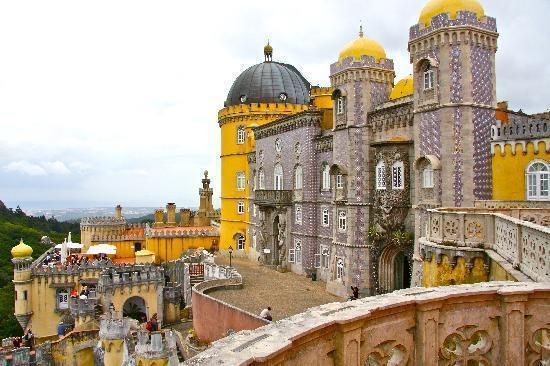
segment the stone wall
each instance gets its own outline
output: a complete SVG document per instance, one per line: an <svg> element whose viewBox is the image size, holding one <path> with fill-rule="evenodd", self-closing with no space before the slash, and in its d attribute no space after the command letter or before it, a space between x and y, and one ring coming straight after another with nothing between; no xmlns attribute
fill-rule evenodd
<svg viewBox="0 0 550 366"><path fill-rule="evenodd" d="M484 284L444 287L429 289L413 288L350 302L326 304L250 332L241 332L214 343L209 349L184 363L184 365L349 365L445 365L464 364L509 365L531 365L549 361L546 337L549 331L548 316L550 309L550 284L494 282Z"/></svg>

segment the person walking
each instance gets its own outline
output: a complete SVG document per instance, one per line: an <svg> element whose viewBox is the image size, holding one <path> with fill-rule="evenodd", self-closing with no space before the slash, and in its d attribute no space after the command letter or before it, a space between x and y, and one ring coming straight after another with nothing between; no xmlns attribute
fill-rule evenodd
<svg viewBox="0 0 550 366"><path fill-rule="evenodd" d="M265 319L269 321L272 321L271 307L268 306L268 307L262 310L260 314L260 317Z"/></svg>

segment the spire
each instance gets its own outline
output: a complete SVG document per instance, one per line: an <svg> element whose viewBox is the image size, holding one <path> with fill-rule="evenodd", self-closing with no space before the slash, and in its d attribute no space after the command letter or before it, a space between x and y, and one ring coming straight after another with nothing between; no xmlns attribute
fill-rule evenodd
<svg viewBox="0 0 550 366"><path fill-rule="evenodd" d="M273 60L272 59L273 47L270 45L269 40L269 38L266 45L264 48L264 56L265 62L269 62Z"/></svg>
<svg viewBox="0 0 550 366"><path fill-rule="evenodd" d="M359 37L363 37L364 33L363 35L363 30L362 23L360 23Z"/></svg>

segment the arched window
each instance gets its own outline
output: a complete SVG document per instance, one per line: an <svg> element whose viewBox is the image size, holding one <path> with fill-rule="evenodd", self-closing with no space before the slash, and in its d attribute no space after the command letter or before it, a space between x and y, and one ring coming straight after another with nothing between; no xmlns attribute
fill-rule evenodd
<svg viewBox="0 0 550 366"><path fill-rule="evenodd" d="M322 184L321 186L322 190L330 190L330 168L328 164L324 163L322 166Z"/></svg>
<svg viewBox="0 0 550 366"><path fill-rule="evenodd" d="M384 162L383 161L379 161L376 167L376 189L381 190L385 190L386 188L386 166Z"/></svg>
<svg viewBox="0 0 550 366"><path fill-rule="evenodd" d="M424 70L423 76L424 80L424 90L434 89L432 88L434 87L433 70L430 64L426 63Z"/></svg>
<svg viewBox="0 0 550 366"><path fill-rule="evenodd" d="M342 279L344 276L344 263L343 259L339 258L337 261L336 268L336 278L338 279Z"/></svg>
<svg viewBox="0 0 550 366"><path fill-rule="evenodd" d="M258 186L257 184L258 189L262 190L265 189L265 178L264 171L261 167L258 172L258 176L257 181L258 179Z"/></svg>
<svg viewBox="0 0 550 366"><path fill-rule="evenodd" d="M340 211L338 215L338 227L339 231L346 231L347 227L347 221L346 212L344 211Z"/></svg>
<svg viewBox="0 0 550 366"><path fill-rule="evenodd" d="M402 161L397 161L393 163L392 168L392 189L404 189L404 165Z"/></svg>
<svg viewBox="0 0 550 366"><path fill-rule="evenodd" d="M244 250L245 248L245 236L241 234L237 234L235 239L236 241L236 246L237 250Z"/></svg>
<svg viewBox="0 0 550 366"><path fill-rule="evenodd" d="M422 174L423 176L423 188L433 188L434 186L433 173L433 169L431 165L429 165L424 169Z"/></svg>
<svg viewBox="0 0 550 366"><path fill-rule="evenodd" d="M303 171L301 165L297 165L299 166L296 166L295 171L294 187L297 191L298 190L303 188Z"/></svg>
<svg viewBox="0 0 550 366"><path fill-rule="evenodd" d="M339 115L343 114L345 110L345 99L343 96L339 96L336 100L336 113Z"/></svg>
<svg viewBox="0 0 550 366"><path fill-rule="evenodd" d="M274 190L283 190L283 169L281 165L282 164L277 163L274 168Z"/></svg>
<svg viewBox="0 0 550 366"><path fill-rule="evenodd" d="M237 128L237 144L244 144L245 140L245 128L244 126L240 126L238 127Z"/></svg>
<svg viewBox="0 0 550 366"><path fill-rule="evenodd" d="M550 169L549 164L543 161L537 160L529 164L526 170L526 180L527 192L526 192L528 200L550 200L549 187L550 173Z"/></svg>
<svg viewBox="0 0 550 366"><path fill-rule="evenodd" d="M301 205L296 205L295 208L295 223L301 225L302 223L302 209Z"/></svg>

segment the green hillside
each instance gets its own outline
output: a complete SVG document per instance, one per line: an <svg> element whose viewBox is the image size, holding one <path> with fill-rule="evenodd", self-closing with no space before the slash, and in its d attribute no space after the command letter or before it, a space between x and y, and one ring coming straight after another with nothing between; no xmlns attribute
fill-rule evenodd
<svg viewBox="0 0 550 366"><path fill-rule="evenodd" d="M11 262L11 248L18 243L21 237L25 243L33 248L33 257L36 258L42 254L48 248L41 243L41 238L46 235L55 242L60 244L67 235L69 231L72 232L72 238L75 243L80 241L79 223L74 223L60 222L53 218L47 219L44 216L38 217L27 216L19 207L16 210L7 208L1 200L0 202L0 338L4 338L12 335L20 335L22 331L13 314L14 296L14 292L13 285L11 281L13 277L13 265Z"/></svg>

